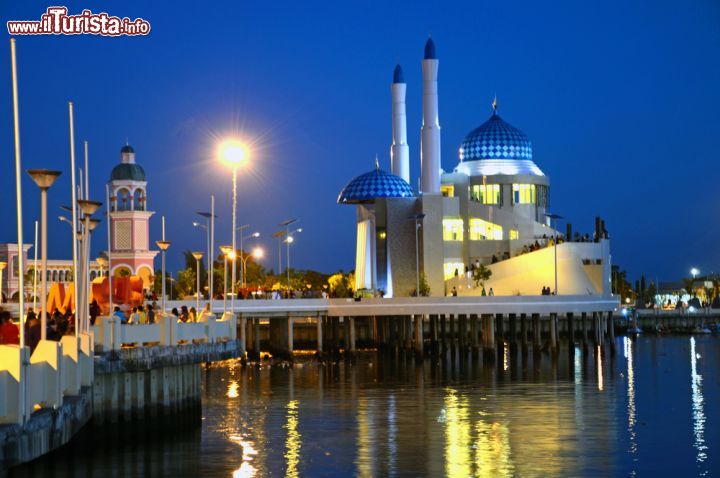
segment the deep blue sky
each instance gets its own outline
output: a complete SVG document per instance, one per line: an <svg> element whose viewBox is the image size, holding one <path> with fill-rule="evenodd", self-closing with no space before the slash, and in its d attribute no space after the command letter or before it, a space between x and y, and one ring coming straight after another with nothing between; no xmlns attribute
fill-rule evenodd
<svg viewBox="0 0 720 478"><path fill-rule="evenodd" d="M263 232L269 267L277 267L276 244L268 238L284 218L299 218L304 231L293 247L293 266L329 271L354 267L354 208L334 204L339 190L351 178L372 168L375 153L388 169L391 122L390 83L395 62L402 63L408 85L408 125L413 185L417 184L421 114L421 57L427 34L432 33L440 60L440 110L443 168L450 171L457 162L457 148L464 135L489 117L492 97L497 92L502 116L532 137L535 163L551 178L552 209L573 221L575 228L590 231L596 214L604 217L611 235L614 261L634 274L673 280L693 267L720 272L720 232L716 166L720 125L720 3L670 0L584 2L488 1L448 2L252 2L227 0L202 4L188 1L166 2L64 2L74 14L87 7L119 16L142 17L152 22L149 37L19 37L18 42L23 167L54 167L66 172L51 192L50 257L70 258L68 227L55 219L58 204L70 202L67 101L75 101L78 159L83 138L90 140L92 196L104 200L104 185L127 136L149 178L149 208L158 212L151 222L151 240L159 238L160 215L166 215L172 269L179 267L181 250L205 248L205 235L191 227L194 211L208 208L210 192L216 192L218 214L217 243L230 241L230 174L213 159L217 139L236 131L255 143L252 168L239 179L239 220ZM15 241L15 216L9 47L7 42L0 47L0 149L7 172L0 176L0 195L6 219L0 242ZM0 7L3 29L7 19L38 19L49 3L4 1ZM32 242L32 222L39 213L39 192L28 178L24 182L26 242ZM92 244L96 252L105 247L105 234Z"/></svg>

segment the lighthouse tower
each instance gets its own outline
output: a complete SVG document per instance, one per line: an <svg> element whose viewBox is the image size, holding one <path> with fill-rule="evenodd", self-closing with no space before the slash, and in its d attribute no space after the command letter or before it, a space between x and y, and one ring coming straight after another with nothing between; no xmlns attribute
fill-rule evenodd
<svg viewBox="0 0 720 478"><path fill-rule="evenodd" d="M133 275L142 277L144 288L151 288L154 271L154 258L159 251L150 250L149 231L149 219L154 213L147 210L147 183L144 170L135 160L134 148L126 144L121 150L121 162L112 169L109 182L111 210L110 214L111 236L111 260L110 269L114 276L122 276Z"/></svg>

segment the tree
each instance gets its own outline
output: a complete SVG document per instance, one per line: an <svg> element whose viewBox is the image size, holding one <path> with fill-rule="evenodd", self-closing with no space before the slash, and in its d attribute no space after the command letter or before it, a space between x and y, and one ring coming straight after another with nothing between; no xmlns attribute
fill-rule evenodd
<svg viewBox="0 0 720 478"><path fill-rule="evenodd" d="M348 297L352 297L353 292L354 278L352 274L344 274L342 270L328 277L327 282L330 293L331 296L341 298Z"/></svg>
<svg viewBox="0 0 720 478"><path fill-rule="evenodd" d="M190 296L196 294L196 275L194 269L185 269L178 272L178 278L176 282L176 289L178 293L179 298L186 296Z"/></svg>
<svg viewBox="0 0 720 478"><path fill-rule="evenodd" d="M484 265L482 264L473 270L473 279L477 288L480 286L484 287L486 281L489 280L492 274L492 271Z"/></svg>

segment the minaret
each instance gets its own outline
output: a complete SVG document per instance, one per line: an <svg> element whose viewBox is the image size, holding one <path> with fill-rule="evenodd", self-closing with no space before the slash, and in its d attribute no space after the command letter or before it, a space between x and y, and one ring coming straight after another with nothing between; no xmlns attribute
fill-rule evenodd
<svg viewBox="0 0 720 478"><path fill-rule="evenodd" d="M440 194L440 166L441 162L440 145L440 131L438 105L437 81L439 62L436 55L435 45L430 37L425 45L424 58L422 63L423 77L423 124L421 132L421 194Z"/></svg>
<svg viewBox="0 0 720 478"><path fill-rule="evenodd" d="M409 160L409 147L407 143L406 102L406 85L402 68L399 64L395 68L393 76L393 82L391 86L392 104L392 134L393 140L390 153L391 159L391 172L405 180L409 185L410 181Z"/></svg>

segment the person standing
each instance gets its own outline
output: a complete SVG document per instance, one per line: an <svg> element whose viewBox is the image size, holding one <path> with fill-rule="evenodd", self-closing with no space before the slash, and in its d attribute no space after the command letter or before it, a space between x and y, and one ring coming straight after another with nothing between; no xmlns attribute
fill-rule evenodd
<svg viewBox="0 0 720 478"><path fill-rule="evenodd" d="M19 344L19 329L12 321L10 313L7 311L2 311L0 314L0 344L11 345L15 345Z"/></svg>

